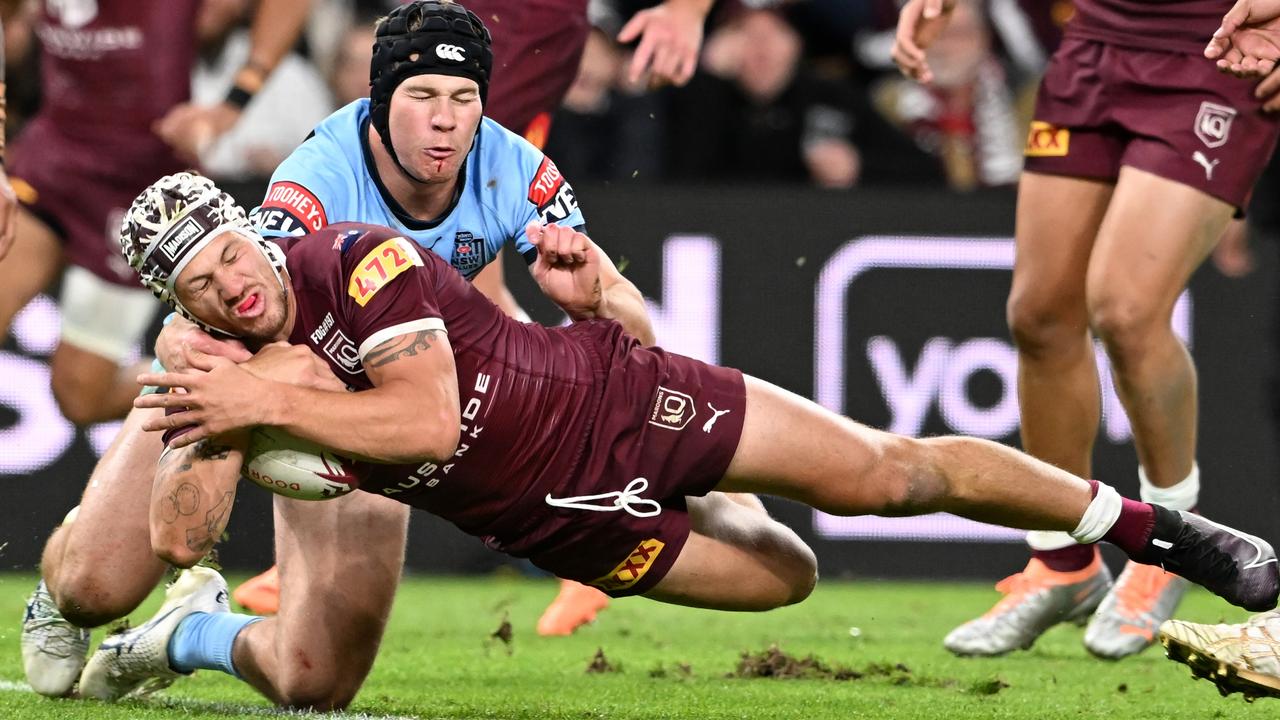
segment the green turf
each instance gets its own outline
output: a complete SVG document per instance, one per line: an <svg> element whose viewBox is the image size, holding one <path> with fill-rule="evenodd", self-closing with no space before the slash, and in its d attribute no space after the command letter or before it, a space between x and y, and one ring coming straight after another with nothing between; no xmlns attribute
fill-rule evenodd
<svg viewBox="0 0 1280 720"><path fill-rule="evenodd" d="M555 591L552 582L501 578L471 579L411 578L402 587L378 662L348 715L448 718L860 718L1156 718L1275 717L1280 701L1221 698L1209 683L1192 681L1187 669L1165 660L1158 648L1117 664L1092 659L1082 650L1080 628L1060 626L1043 637L1033 650L997 659L958 659L945 652L939 641L950 627L985 610L996 596L989 585L827 581L802 605L756 616L689 610L637 599L615 602L598 623L569 638L541 639L531 630L540 611ZM33 576L0 575L0 636L0 718L103 719L263 717L270 707L242 684L209 670L180 682L153 700L111 706L85 701L49 701L14 687L22 678L18 647L18 622ZM730 679L742 651L763 651L776 642L784 651L867 673L855 680ZM1204 621L1245 617L1206 593L1194 592L1185 601L1179 616ZM490 636L508 614L515 632L510 651ZM591 674L585 671L598 648L619 671ZM139 623L155 605L155 598L132 618Z"/></svg>

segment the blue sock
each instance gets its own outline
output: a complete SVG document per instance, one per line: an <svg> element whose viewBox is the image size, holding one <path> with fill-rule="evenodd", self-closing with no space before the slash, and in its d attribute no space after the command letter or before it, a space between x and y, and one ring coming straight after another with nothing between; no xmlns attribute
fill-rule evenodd
<svg viewBox="0 0 1280 720"><path fill-rule="evenodd" d="M197 669L217 669L240 679L232 659L232 649L235 638L243 628L265 618L223 612L215 613L195 612L180 621L169 641L167 649L170 667L176 671L189 674Z"/></svg>

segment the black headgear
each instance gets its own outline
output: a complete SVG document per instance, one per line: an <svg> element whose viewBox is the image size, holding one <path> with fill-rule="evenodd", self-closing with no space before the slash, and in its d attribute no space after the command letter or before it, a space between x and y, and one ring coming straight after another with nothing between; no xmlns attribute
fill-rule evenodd
<svg viewBox="0 0 1280 720"><path fill-rule="evenodd" d="M391 97L398 86L407 78L424 74L438 74L470 78L478 84L481 103L486 100L492 62L491 35L479 17L459 4L437 0L416 0L392 11L376 28L370 72L371 122L395 162L399 165L389 131L389 112Z"/></svg>

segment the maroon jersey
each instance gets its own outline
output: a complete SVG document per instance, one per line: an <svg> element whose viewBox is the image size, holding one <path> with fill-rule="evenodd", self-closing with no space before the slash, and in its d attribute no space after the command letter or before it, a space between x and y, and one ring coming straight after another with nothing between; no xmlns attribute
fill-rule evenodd
<svg viewBox="0 0 1280 720"><path fill-rule="evenodd" d="M371 388L361 362L374 347L396 336L431 329L447 330L454 357L460 398L462 433L454 455L440 463L377 466L360 488L439 514L496 549L522 557L557 575L593 585L612 595L642 594L659 582L677 559L692 528L684 497L708 493L720 482L737 449L747 405L742 374L653 348L642 348L613 321L592 321L551 329L510 320L445 261L386 228L344 222L304 237L282 240L297 302L296 324L289 341L307 345L355 390Z"/></svg>
<svg viewBox="0 0 1280 720"><path fill-rule="evenodd" d="M1147 49L1200 54L1219 25L1223 16L1233 5L1232 0L1075 0L1075 16L1065 29L1066 36L1100 41L1110 44Z"/></svg>
<svg viewBox="0 0 1280 720"><path fill-rule="evenodd" d="M173 106L188 100L196 47L195 26L199 0L44 0L36 29L42 48L42 106L39 115L47 118L69 139L90 142L106 150L129 142L164 146L151 132L151 125Z"/></svg>
<svg viewBox="0 0 1280 720"><path fill-rule="evenodd" d="M578 339L589 326L555 330L511 320L443 260L386 228L340 222L303 238L283 241L297 302L297 320L289 342L309 345L345 383L359 390L372 388L360 361L372 348L396 336L426 329L446 329L454 353L462 418L462 433L456 454L446 462L409 466L382 466L361 489L389 496L446 518L473 534L509 524L503 517L529 495L540 504L543 494L569 476L578 463L599 395L598 376L604 366L594 344ZM610 326L619 344L626 337L615 323ZM525 487L511 487L506 480L520 477ZM558 432L546 426L553 420Z"/></svg>

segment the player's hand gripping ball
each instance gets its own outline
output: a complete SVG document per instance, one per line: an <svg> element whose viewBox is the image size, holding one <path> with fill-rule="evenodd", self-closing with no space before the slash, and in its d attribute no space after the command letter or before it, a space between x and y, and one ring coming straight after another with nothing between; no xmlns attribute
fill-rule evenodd
<svg viewBox="0 0 1280 720"><path fill-rule="evenodd" d="M241 475L252 482L277 494L300 500L327 500L345 495L356 489L366 474L366 467L317 444L296 437L279 428L262 426L252 429Z"/></svg>

